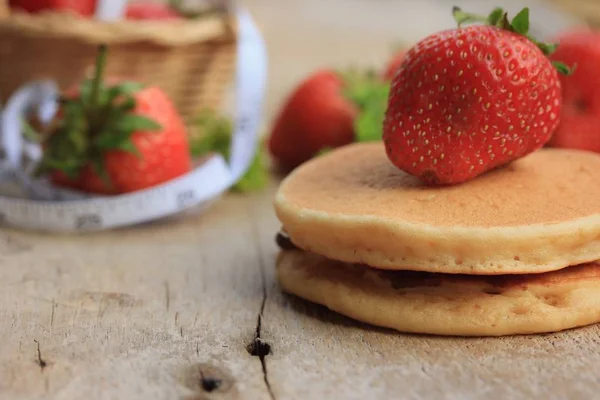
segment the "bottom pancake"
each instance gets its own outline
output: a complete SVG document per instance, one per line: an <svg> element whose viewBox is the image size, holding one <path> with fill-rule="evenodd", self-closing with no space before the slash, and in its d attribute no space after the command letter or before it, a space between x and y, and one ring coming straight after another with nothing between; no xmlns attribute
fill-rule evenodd
<svg viewBox="0 0 600 400"><path fill-rule="evenodd" d="M473 336L494 336L553 332L600 322L600 264L594 263L579 265L557 271L534 275L476 276L440 274L405 271L379 271L366 266L337 262L318 255L297 250L283 250L277 260L278 279L283 290L313 302L321 304L336 312L366 323L406 332L442 335Z"/></svg>

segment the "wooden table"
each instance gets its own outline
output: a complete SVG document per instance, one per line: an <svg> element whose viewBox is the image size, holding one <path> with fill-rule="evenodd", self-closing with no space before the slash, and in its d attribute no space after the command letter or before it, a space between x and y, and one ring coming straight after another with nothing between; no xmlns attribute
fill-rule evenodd
<svg viewBox="0 0 600 400"><path fill-rule="evenodd" d="M600 330L597 326L551 335L489 339L442 338L401 334L365 326L308 303L282 294L274 279L275 233L279 227L271 209L276 182L265 192L246 196L228 195L204 214L189 213L170 220L106 233L71 236L3 230L0 234L0 399L221 399L419 399L592 398L600 388ZM411 15L402 9L417 3L350 0L294 2L290 1L254 0L247 2L264 29L271 53L271 84L267 111L270 116L292 84L316 66L381 65L394 41L412 42L438 28L451 25L445 1L421 0Z"/></svg>

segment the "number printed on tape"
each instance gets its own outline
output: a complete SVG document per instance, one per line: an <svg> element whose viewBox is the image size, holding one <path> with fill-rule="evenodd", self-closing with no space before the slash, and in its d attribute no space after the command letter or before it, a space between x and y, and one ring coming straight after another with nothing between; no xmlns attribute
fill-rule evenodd
<svg viewBox="0 0 600 400"><path fill-rule="evenodd" d="M76 229L81 230L95 230L101 228L103 224L102 221L102 216L98 214L93 214L88 214L80 215L75 218L75 225Z"/></svg>
<svg viewBox="0 0 600 400"><path fill-rule="evenodd" d="M177 205L178 209L181 209L186 208L191 205L195 204L195 191L192 189L188 189L177 193L176 200Z"/></svg>

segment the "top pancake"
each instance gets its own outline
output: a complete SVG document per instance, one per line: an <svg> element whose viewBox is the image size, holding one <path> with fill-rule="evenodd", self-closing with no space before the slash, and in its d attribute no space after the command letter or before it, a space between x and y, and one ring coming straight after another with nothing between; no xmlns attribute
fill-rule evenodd
<svg viewBox="0 0 600 400"><path fill-rule="evenodd" d="M294 243L299 247L334 259L388 269L408 269L435 272L481 274L534 273L556 270L571 265L600 259L600 155L576 150L543 149L500 169L490 172L464 184L445 187L427 187L417 179L395 168L388 160L382 143L350 145L312 160L298 168L284 180L277 194L275 203L277 215Z"/></svg>

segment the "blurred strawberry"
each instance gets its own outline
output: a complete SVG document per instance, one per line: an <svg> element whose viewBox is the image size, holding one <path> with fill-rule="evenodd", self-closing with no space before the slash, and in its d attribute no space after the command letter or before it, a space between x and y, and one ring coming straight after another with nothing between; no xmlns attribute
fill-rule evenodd
<svg viewBox="0 0 600 400"><path fill-rule="evenodd" d="M191 158L185 127L173 104L163 91L155 87L146 87L134 82L122 82L118 84L107 84L102 79L106 49L102 47L98 56L94 78L83 82L78 90L70 90L62 100L59 114L53 124L53 129L43 142L43 157L38 166L37 174L48 173L54 184L94 193L109 194L126 193L144 189L166 182L191 170Z"/></svg>
<svg viewBox="0 0 600 400"><path fill-rule="evenodd" d="M268 142L269 151L278 164L285 169L289 170L317 155L324 150L342 146L355 141L379 140L381 136L381 127L389 86L371 73L359 73L355 72L339 73L327 69L323 69L313 73L303 81L299 85L290 95L275 120Z"/></svg>
<svg viewBox="0 0 600 400"><path fill-rule="evenodd" d="M343 96L343 81L335 72L328 70L322 70L313 74L301 83L288 99L275 122L269 142L269 150L282 167L291 169L314 156L321 148L341 146L353 142L353 122L359 110Z"/></svg>
<svg viewBox="0 0 600 400"><path fill-rule="evenodd" d="M66 11L73 12L82 16L92 16L95 11L97 0L9 0L9 4L12 9L19 9L31 13L38 13L44 11L48 11L52 10L57 11Z"/></svg>
<svg viewBox="0 0 600 400"><path fill-rule="evenodd" d="M391 81L398 70L402 64L406 52L403 50L394 54L391 59L389 59L383 73L383 79L387 81Z"/></svg>
<svg viewBox="0 0 600 400"><path fill-rule="evenodd" d="M578 31L567 33L560 37L558 49L552 56L552 60L561 60L568 64L577 65L576 72L569 76L561 76L563 103L560 125L550 141L551 146L586 150L600 152L600 77L596 69L600 64L600 33L591 31Z"/></svg>
<svg viewBox="0 0 600 400"><path fill-rule="evenodd" d="M126 18L130 20L178 20L183 18L179 13L167 4L163 3L145 2L135 2L128 5L126 9Z"/></svg>

